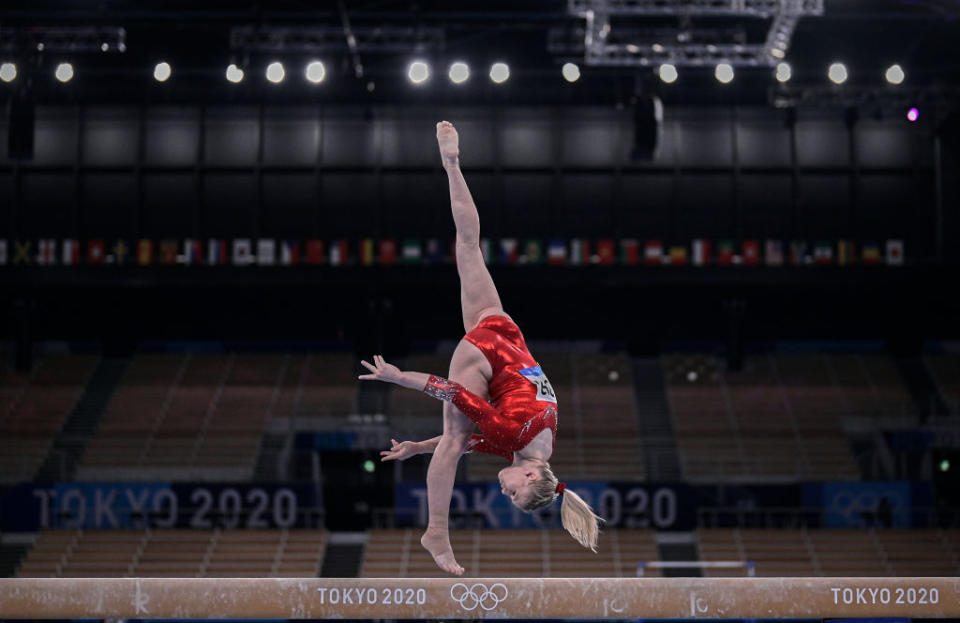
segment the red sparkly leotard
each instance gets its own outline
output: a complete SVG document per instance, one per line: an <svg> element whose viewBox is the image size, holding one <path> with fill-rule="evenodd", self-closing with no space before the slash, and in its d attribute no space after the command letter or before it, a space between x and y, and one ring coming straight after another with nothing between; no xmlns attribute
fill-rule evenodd
<svg viewBox="0 0 960 623"><path fill-rule="evenodd" d="M441 400L450 401L477 425L482 434L472 436L473 450L498 455L512 461L514 452L521 450L540 432L548 428L553 432L553 441L555 447L558 410L556 396L547 378L528 350L523 335L515 323L505 316L494 315L486 317L466 335L465 339L480 349L491 365L493 374L489 383L490 402L470 392L456 382L432 375L423 391Z"/></svg>

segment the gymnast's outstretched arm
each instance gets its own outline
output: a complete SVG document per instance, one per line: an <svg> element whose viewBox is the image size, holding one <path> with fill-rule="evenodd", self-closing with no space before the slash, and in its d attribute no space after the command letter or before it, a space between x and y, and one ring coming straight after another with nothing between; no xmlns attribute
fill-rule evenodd
<svg viewBox="0 0 960 623"><path fill-rule="evenodd" d="M421 441L407 441L399 442L391 438L391 448L380 452L381 458L381 462L392 460L402 461L415 455L433 453L443 437L438 436L433 438ZM464 455L469 452L482 442L481 436L475 436L466 447L463 452Z"/></svg>
<svg viewBox="0 0 960 623"><path fill-rule="evenodd" d="M511 423L504 421L500 411L481 397L471 392L456 382L440 377L420 372L402 371L392 364L387 363L381 355L375 355L373 364L361 360L361 364L369 370L371 374L359 375L359 380L376 380L393 383L407 388L422 391L434 397L447 402L451 402L466 416L475 423L503 427Z"/></svg>

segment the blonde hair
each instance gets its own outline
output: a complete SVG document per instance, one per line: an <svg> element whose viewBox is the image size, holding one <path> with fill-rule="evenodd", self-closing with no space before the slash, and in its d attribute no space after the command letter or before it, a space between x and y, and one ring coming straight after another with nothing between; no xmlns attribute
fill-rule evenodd
<svg viewBox="0 0 960 623"><path fill-rule="evenodd" d="M562 496L560 515L563 527L578 543L596 553L600 523L603 521L580 496L570 489L565 489ZM545 461L540 468L541 477L531 483L530 487L533 493L531 497L521 508L525 511L530 512L548 505L557 498L556 489L559 481L552 471L549 464Z"/></svg>

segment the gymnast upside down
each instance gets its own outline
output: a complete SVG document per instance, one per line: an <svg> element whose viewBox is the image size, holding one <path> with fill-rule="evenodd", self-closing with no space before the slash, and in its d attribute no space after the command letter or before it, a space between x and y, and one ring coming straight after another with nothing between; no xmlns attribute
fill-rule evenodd
<svg viewBox="0 0 960 623"><path fill-rule="evenodd" d="M381 452L382 460L403 460L419 453L433 452L427 475L429 521L420 544L430 552L440 569L459 576L465 569L457 563L449 540L448 515L457 464L464 452L475 451L496 454L512 462L497 475L503 492L517 508L530 512L562 497L561 518L564 528L582 545L596 552L600 519L583 499L560 483L547 462L554 451L558 411L556 397L549 381L528 350L522 332L503 309L497 291L484 262L480 247L479 215L459 166L458 133L449 121L437 123L437 137L443 165L448 177L452 212L456 228L456 263L460 280L462 315L466 334L453 353L447 379L420 372L402 371L375 355L372 363L360 362L371 373L359 376L360 380L379 380L422 391L443 401L443 436L423 441L393 441L392 449ZM481 434L472 434L476 424Z"/></svg>

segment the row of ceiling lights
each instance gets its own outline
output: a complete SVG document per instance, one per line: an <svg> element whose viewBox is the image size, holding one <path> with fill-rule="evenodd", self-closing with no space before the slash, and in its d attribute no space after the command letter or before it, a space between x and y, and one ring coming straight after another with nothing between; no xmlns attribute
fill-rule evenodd
<svg viewBox="0 0 960 623"><path fill-rule="evenodd" d="M830 81L839 85L845 83L850 76L846 66L842 63L836 62L829 66L827 74ZM894 64L886 69L884 76L888 84L897 85L902 84L906 76L904 71L900 65ZM720 82L726 84L731 82L734 78L734 67L728 63L720 63L715 66L714 76ZM662 81L669 84L675 82L679 76L676 66L666 63L658 67L657 72ZM792 77L792 68L789 63L781 62L775 66L774 75L777 81L784 83L789 81Z"/></svg>
<svg viewBox="0 0 960 623"><path fill-rule="evenodd" d="M431 76L431 66L424 60L414 60L407 68L408 79L415 84L425 84ZM449 66L447 74L451 82L461 85L470 78L471 72L468 64L458 60ZM307 64L304 69L304 78L315 85L323 82L326 76L326 69L322 61L316 60ZM491 64L488 75L492 83L501 84L510 78L510 68L504 61ZM279 84L286 77L286 70L282 62L276 61L266 66L265 77L272 83ZM830 65L827 74L829 79L836 84L842 84L848 80L849 74L845 64L837 62ZM656 68L661 81L669 84L677 81L679 74L676 65L665 63ZM714 75L719 82L726 84L734 80L734 67L728 63L716 64ZM885 78L888 83L899 86L905 79L905 72L897 63L885 70ZM63 62L55 68L55 77L62 82L68 82L75 76L72 63ZM579 66L571 61L562 65L561 74L569 82L576 82L581 74ZM5 62L0 65L0 80L11 82L18 76L15 63ZM779 62L773 74L779 82L788 82L792 76L792 68L787 62ZM171 65L164 61L155 66L153 76L159 82L164 82L172 76ZM244 78L246 72L235 64L230 64L226 70L226 79L233 83L240 83Z"/></svg>

